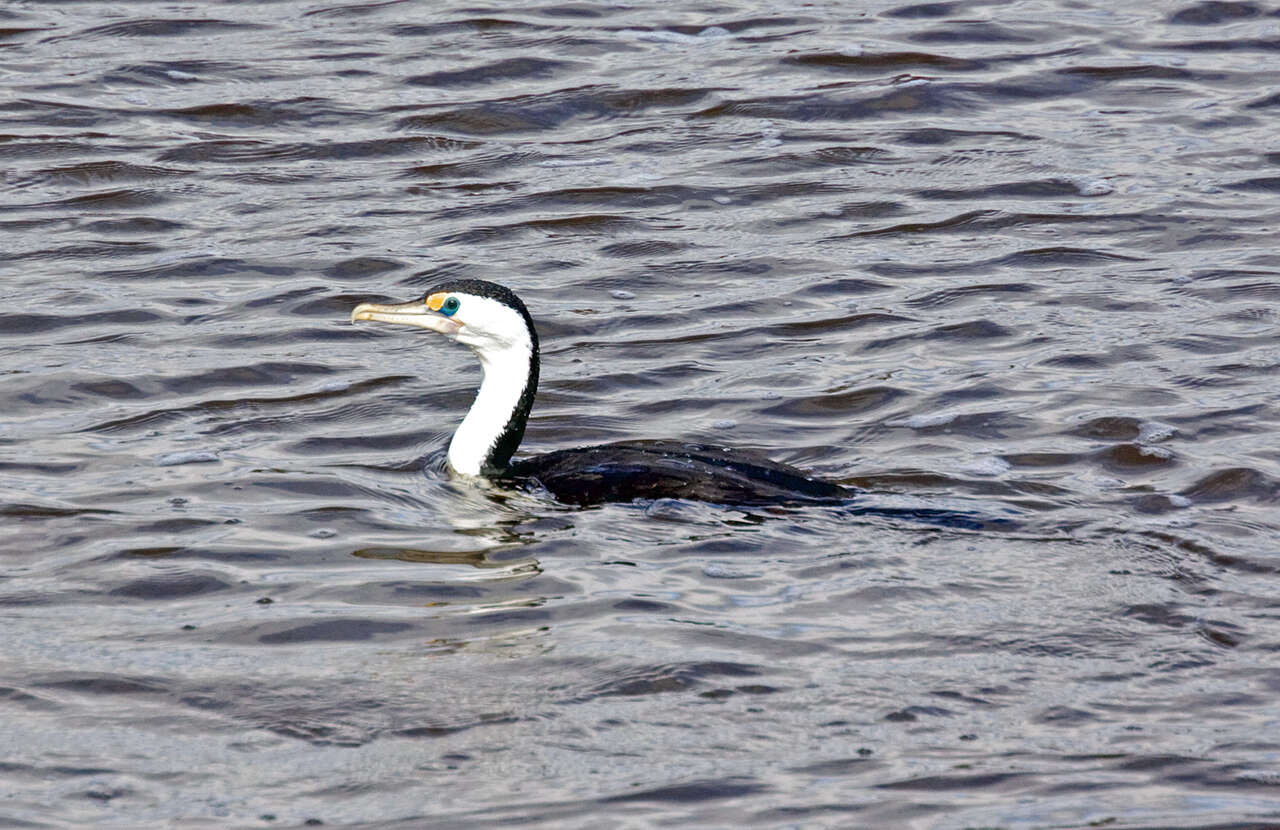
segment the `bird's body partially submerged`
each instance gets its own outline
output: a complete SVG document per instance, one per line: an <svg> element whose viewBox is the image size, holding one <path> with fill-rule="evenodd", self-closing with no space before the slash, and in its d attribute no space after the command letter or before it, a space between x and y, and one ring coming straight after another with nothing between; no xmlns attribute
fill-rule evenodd
<svg viewBox="0 0 1280 830"><path fill-rule="evenodd" d="M846 487L809 477L800 470L748 452L689 443L662 441L631 441L555 451L513 462L501 477L508 480L537 482L562 502L581 505L672 497L736 505L755 505L841 502L852 494Z"/></svg>
<svg viewBox="0 0 1280 830"><path fill-rule="evenodd" d="M803 471L752 453L678 442L633 441L562 450L512 461L512 457L521 440L538 384L540 362L538 336L524 303L506 287L480 280L454 280L434 287L421 300L395 305L363 303L352 312L352 321L368 320L405 324L430 329L471 347L482 363L483 381L473 405L452 438L448 454L448 465L457 473L514 483L540 485L562 502L579 505L640 499L683 498L728 504L752 505L838 502L851 496L850 488L808 477Z"/></svg>

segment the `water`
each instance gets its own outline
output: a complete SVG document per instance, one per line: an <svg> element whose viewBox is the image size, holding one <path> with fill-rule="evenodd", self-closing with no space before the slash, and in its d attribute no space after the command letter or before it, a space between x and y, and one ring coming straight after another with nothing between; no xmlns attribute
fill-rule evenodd
<svg viewBox="0 0 1280 830"><path fill-rule="evenodd" d="M9 3L1 10L0 205L0 549L1 825L33 827L491 826L1072 827L1264 826L1280 821L1280 703L1276 300L1280 297L1280 16L1272 4L1051 2L466 5L461 3ZM479 379L472 355L424 332L346 322L357 301L413 298L442 277L501 280L527 299L544 338L543 384L524 450L633 438L679 438L751 448L869 491L868 504L966 509L1015 520L1008 527L974 531L825 508L750 511L671 501L580 510L448 479L438 460Z"/></svg>

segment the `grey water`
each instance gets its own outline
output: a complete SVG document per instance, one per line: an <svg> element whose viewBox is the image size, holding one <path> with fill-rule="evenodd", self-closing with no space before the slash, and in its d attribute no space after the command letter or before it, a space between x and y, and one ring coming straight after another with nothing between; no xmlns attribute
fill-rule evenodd
<svg viewBox="0 0 1280 830"><path fill-rule="evenodd" d="M2 827L570 827L1239 828L1280 826L1280 5L1258 2L795 2L114 2L11 2L0 5L0 819ZM582 509L449 477L438 461L480 378L473 355L428 332L347 322L356 302L411 299L450 276L499 280L526 299L543 337L542 383L524 452L621 439L672 438L753 449L865 491L864 506L961 510L1008 521L976 530L827 507L752 510L671 500Z"/></svg>

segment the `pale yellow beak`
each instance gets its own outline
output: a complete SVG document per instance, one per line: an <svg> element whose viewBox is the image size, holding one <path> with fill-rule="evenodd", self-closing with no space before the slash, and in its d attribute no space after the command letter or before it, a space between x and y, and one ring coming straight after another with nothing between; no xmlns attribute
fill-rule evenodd
<svg viewBox="0 0 1280 830"><path fill-rule="evenodd" d="M423 301L419 300L400 304L391 304L361 303L351 313L351 322L372 321L414 326L447 335L454 335L464 326L461 322L432 310Z"/></svg>

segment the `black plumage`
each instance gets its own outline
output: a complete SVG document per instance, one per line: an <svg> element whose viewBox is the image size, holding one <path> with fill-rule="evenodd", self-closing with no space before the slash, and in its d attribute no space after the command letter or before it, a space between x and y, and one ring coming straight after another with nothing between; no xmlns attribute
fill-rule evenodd
<svg viewBox="0 0 1280 830"><path fill-rule="evenodd" d="M671 441L631 441L561 450L513 461L498 477L508 482L541 485L559 501L582 506L607 502L627 502L639 499L679 498L741 506L820 504L841 503L853 494L853 489L808 476L803 471L748 451Z"/></svg>

